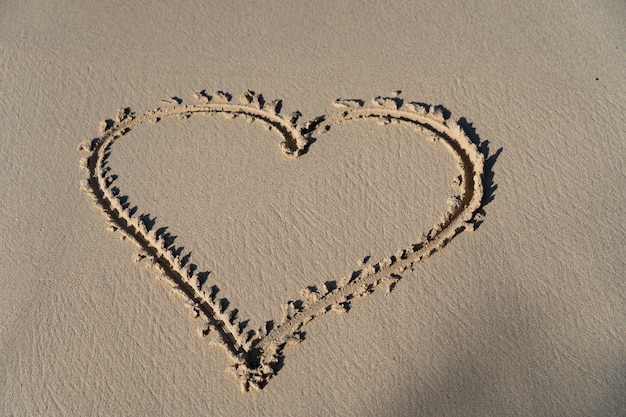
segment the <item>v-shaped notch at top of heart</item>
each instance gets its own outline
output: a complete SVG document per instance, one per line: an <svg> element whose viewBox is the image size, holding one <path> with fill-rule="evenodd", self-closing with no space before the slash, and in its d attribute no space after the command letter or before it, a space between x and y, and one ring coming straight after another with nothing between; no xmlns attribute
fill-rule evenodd
<svg viewBox="0 0 626 417"><path fill-rule="evenodd" d="M111 229L120 233L123 238L137 244L141 251L139 258L149 260L184 296L195 311L206 318L205 334L214 334L226 347L234 362L233 369L245 389L264 386L277 371L285 346L301 339L303 326L328 311L340 311L346 309L352 299L370 293L382 283L393 285L402 272L438 251L463 230L472 229L482 200L483 156L461 127L438 108L405 102L397 97L376 97L368 107L362 100L337 100L336 111L299 124L299 112L281 116L281 101L266 102L262 96L249 91L242 95L240 104L233 103L230 94L220 92L210 95L203 91L196 95L196 103L185 105L177 97L165 102L157 109L137 115L127 108L120 110L115 120L103 121L100 137L80 145L91 154L81 163L90 172L84 188L107 217ZM117 177L110 164L110 157L115 143L133 128L168 117L186 118L196 113L221 114L227 117L242 117L258 121L279 132L283 139L280 147L287 156L296 157L305 154L313 138L347 121L375 119L382 124L405 123L426 131L448 148L459 164L458 195L452 196L440 222L424 237L373 264L364 267L345 279L307 287L303 290L301 299L285 304L282 321L269 323L259 329L246 329L246 322L238 318L238 309L220 295L218 286L208 281L199 268L189 262L189 257L173 246L166 233L136 207L115 183Z"/></svg>

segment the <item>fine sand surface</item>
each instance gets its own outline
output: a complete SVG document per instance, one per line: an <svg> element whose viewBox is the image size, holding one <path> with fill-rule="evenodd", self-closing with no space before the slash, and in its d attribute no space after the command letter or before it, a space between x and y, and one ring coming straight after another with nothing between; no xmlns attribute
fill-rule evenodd
<svg viewBox="0 0 626 417"><path fill-rule="evenodd" d="M626 189L626 5L620 1L577 1L541 2L313 2L76 2L10 1L0 4L0 383L0 416L169 415L474 416L626 416L626 258L624 254Z"/></svg>

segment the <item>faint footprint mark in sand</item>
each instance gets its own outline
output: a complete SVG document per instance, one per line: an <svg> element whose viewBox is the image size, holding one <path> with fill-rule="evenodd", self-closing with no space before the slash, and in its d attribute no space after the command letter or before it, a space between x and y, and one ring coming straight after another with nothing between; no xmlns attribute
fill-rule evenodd
<svg viewBox="0 0 626 417"><path fill-rule="evenodd" d="M207 320L200 334L211 337L225 347L233 361L232 370L245 391L263 387L279 371L286 345L299 343L304 336L303 328L307 323L329 311L346 312L354 298L365 296L380 287L390 290L400 278L400 274L440 250L452 239L464 230L472 230L481 219L479 212L483 195L483 181L484 157L462 128L438 107L406 102L397 96L375 98L368 107L363 100L336 100L334 112L300 123L298 111L285 116L280 114L282 101L266 102L262 95L249 91L243 94L240 103L233 103L231 94L220 92L209 95L204 90L195 96L195 104L184 104L177 98L167 101L159 108L137 115L128 108L120 110L115 120L102 121L99 138L81 143L78 149L89 152L89 156L81 160L81 166L90 173L81 186L107 217L110 230L120 233L122 239L132 241L141 249L134 260L146 262L158 270L186 300L195 316L202 316ZM368 265L341 279L307 287L301 293L301 298L283 305L283 317L276 322L269 320L261 329L247 329L247 322L239 317L239 310L220 295L218 283L206 282L208 274L190 262L190 255L175 247L165 227L157 228L154 220L142 213L115 184L117 177L109 163L114 144L132 129L144 124L175 116L184 119L194 114L222 115L227 118L242 117L263 123L282 137L281 150L288 157L297 158L305 154L315 137L344 122L373 119L383 124L406 123L421 131L430 132L432 138L446 147L458 162L457 195L451 197L440 221L420 240L373 264Z"/></svg>

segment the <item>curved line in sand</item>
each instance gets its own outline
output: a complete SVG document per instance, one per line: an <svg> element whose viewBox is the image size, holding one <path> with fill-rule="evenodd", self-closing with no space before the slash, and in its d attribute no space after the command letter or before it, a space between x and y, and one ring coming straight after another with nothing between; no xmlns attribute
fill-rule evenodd
<svg viewBox="0 0 626 417"><path fill-rule="evenodd" d="M376 98L373 107L363 107L363 101L351 100L337 102L342 109L297 125L297 113L288 121L279 114L275 101L266 107L262 97L249 91L243 95L243 104L232 104L228 94L223 102L211 102L212 97L202 93L195 97L202 103L182 106L179 102L136 116L128 109L121 110L112 126L105 125L101 136L90 143L83 144L82 148L91 152L85 163L90 175L84 188L89 192L108 219L112 230L121 232L123 238L130 237L153 263L187 299L196 311L208 320L205 334L212 330L225 347L234 361L233 370L246 391L252 388L262 388L275 375L285 346L301 340L301 329L310 321L326 312L346 310L350 300L370 293L382 282L394 283L400 278L400 274L440 250L458 234L467 229L472 230L483 196L482 178L484 166L484 157L458 124L444 116L439 110L412 103L403 104L396 98ZM227 117L241 116L260 121L276 129L283 139L281 146L286 155L296 157L305 153L311 138L322 134L334 126L351 121L374 119L387 123L405 123L430 132L452 152L459 163L461 194L452 198L441 222L433 227L426 237L393 255L353 273L350 277L330 288L325 285L303 289L302 299L284 305L284 315L281 323L271 329L249 330L236 318L237 310L228 308L227 300L217 298L217 293L202 281L196 272L168 245L167 240L142 218L128 200L114 184L116 178L108 162L114 143L134 127L166 117L178 116L185 118L195 113L222 114Z"/></svg>

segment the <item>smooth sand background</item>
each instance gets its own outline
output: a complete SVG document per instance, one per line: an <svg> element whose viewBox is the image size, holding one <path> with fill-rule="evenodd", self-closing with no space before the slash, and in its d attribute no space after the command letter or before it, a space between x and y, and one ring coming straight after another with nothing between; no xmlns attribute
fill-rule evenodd
<svg viewBox="0 0 626 417"><path fill-rule="evenodd" d="M5 415L460 415L556 415L607 416L626 415L626 331L624 238L626 70L625 62L626 6L621 1L478 2L295 4L275 2L252 3L102 2L94 3L23 1L0 4L0 112L3 129L0 135L0 414ZM106 231L104 219L79 190L78 142L97 136L98 123L126 105L140 111L157 107L161 99L176 95L185 99L202 88L238 93L250 88L302 112L305 119L328 112L335 98L368 98L400 89L404 98L447 107L455 118L465 117L489 148L494 184L484 223L474 234L465 233L402 280L391 295L376 294L356 303L349 315L321 317L308 325L305 343L286 350L285 366L263 391L244 395L225 370L229 363L226 354L195 335L199 323L188 318L182 302L130 258L136 249ZM212 215L209 208L178 216L189 224ZM165 195L158 203L176 219L176 203ZM224 134L236 136L237 130L220 121ZM337 140L349 140L348 131L336 131ZM337 178L336 189L355 190ZM183 171L179 164L171 164L172 176ZM391 204L381 196L375 204ZM201 242L199 232L188 241ZM146 150L146 159L160 151Z"/></svg>

